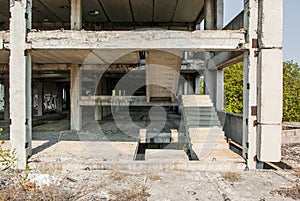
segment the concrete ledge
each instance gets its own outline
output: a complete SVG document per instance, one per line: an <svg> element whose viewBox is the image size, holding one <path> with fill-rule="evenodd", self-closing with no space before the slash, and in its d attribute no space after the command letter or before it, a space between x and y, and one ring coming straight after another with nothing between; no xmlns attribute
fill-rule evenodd
<svg viewBox="0 0 300 201"><path fill-rule="evenodd" d="M99 32L91 31L49 31L29 32L26 42L31 43L31 49L87 49L128 50L132 51L150 49L174 50L199 51L235 51L240 50L243 43L245 43L243 31L220 31L222 30L214 31L195 31L191 32L183 31L155 30L149 30L145 31L103 31Z"/></svg>
<svg viewBox="0 0 300 201"><path fill-rule="evenodd" d="M160 101L147 103L146 98L146 96L81 96L80 101L80 105L83 106L132 106L150 106L154 105L165 106L178 106L177 102L172 103L168 102L164 102Z"/></svg>

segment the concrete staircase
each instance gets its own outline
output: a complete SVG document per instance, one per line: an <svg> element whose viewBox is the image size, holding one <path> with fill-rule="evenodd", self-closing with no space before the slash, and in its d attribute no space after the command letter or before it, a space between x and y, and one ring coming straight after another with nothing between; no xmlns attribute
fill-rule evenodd
<svg viewBox="0 0 300 201"><path fill-rule="evenodd" d="M218 117L217 113L209 96L207 95L182 95L183 116L184 118L186 130L188 133L190 141L190 146L192 154L192 157L199 159L200 161L204 161L208 163L213 163L224 166L224 168L236 168L240 169L244 167L244 160L238 155L229 149L229 145L226 141L224 131L222 131L222 127Z"/></svg>
<svg viewBox="0 0 300 201"><path fill-rule="evenodd" d="M164 101L175 102L175 96L177 92L178 85L181 66L182 60L181 56L177 56L182 54L182 52L178 52L177 54L161 51L155 50L151 50L153 51L148 51L146 59L146 84L147 98L147 102L160 101Z"/></svg>

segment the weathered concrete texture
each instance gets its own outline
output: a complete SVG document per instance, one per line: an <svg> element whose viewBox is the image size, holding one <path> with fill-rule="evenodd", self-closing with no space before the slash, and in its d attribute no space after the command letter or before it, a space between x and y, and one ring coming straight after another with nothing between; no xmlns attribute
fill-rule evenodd
<svg viewBox="0 0 300 201"><path fill-rule="evenodd" d="M146 58L146 89L147 103L151 102L153 98L159 98L160 100L163 98L169 98L169 101L174 102L176 94L177 94L179 77L180 77L180 70L182 59L182 52L178 52L176 55L170 52L156 51L148 51Z"/></svg>
<svg viewBox="0 0 300 201"><path fill-rule="evenodd" d="M28 57L25 56L26 36L26 18L25 20L26 5L27 1L16 1L14 5L10 7L12 17L10 23L10 47L12 48L10 54L10 73L9 71L10 89L9 93L10 95L10 116L11 120L10 131L12 143L12 147L16 149L18 162L17 163L17 167L21 169L25 169L28 155L30 154L31 150L31 60L30 53L28 53Z"/></svg>
<svg viewBox="0 0 300 201"><path fill-rule="evenodd" d="M146 31L103 31L99 32L83 31L51 31L31 32L28 34L27 41L31 44L31 48L36 49L113 49L131 50L150 49L159 49L163 50L174 49L190 51L201 51L205 50L218 51L235 51L241 49L241 46L244 42L244 31L195 31L191 32L158 30L148 30Z"/></svg>
<svg viewBox="0 0 300 201"><path fill-rule="evenodd" d="M150 162L160 162L164 161L176 163L188 163L189 161L189 159L187 155L184 151L185 150L180 150L162 149L146 149L145 157L145 161Z"/></svg>
<svg viewBox="0 0 300 201"><path fill-rule="evenodd" d="M259 94L258 105L258 156L259 160L264 161L280 161L281 155L281 132L282 128L281 124L282 120L282 99L283 87L282 54L282 50L278 49L261 49L259 55L259 67L258 92Z"/></svg>
<svg viewBox="0 0 300 201"><path fill-rule="evenodd" d="M208 60L208 69L214 70L217 69L221 69L237 63L243 61L243 53L239 52L221 52L217 54L212 58Z"/></svg>
<svg viewBox="0 0 300 201"><path fill-rule="evenodd" d="M259 46L261 48L282 48L283 28L283 0L270 1L268 0L262 0L260 1L259 2L259 22L258 26Z"/></svg>
<svg viewBox="0 0 300 201"><path fill-rule="evenodd" d="M80 69L78 65L73 65L71 69L71 113L70 118L71 116L70 122L71 120L71 130L80 130L82 126L82 109L79 102L81 94L81 84L82 86L81 79L81 73Z"/></svg>
<svg viewBox="0 0 300 201"><path fill-rule="evenodd" d="M256 114L252 111L257 105L257 65L258 61L255 52L255 44L253 44L254 40L251 40L257 38L257 32L256 32L258 20L258 2L254 0L245 1L244 7L245 5L244 18L245 30L247 31L246 40L249 44L250 50L244 54L243 82L243 130L243 157L247 159L247 166L251 169L256 169L256 162L255 158L257 154L257 148L256 150L257 140L256 138L257 134L257 128L253 124L257 119Z"/></svg>
<svg viewBox="0 0 300 201"><path fill-rule="evenodd" d="M71 0L71 20L70 18L71 24L71 30L81 30L82 26L82 0Z"/></svg>

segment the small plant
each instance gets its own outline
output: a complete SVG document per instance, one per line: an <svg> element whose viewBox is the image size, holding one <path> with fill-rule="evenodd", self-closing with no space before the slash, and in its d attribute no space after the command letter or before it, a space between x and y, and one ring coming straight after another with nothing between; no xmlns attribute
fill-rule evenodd
<svg viewBox="0 0 300 201"><path fill-rule="evenodd" d="M123 174L117 171L115 172L111 172L111 174L109 176L110 179L114 181L121 181L123 178Z"/></svg>
<svg viewBox="0 0 300 201"><path fill-rule="evenodd" d="M5 143L5 141L3 139L0 144L0 162L2 167L4 167L4 169L2 170L13 169L16 167L16 162L17 160L16 155L16 151L14 148L13 150L9 149L4 149L3 146ZM0 128L0 136L1 134L3 130L4 129Z"/></svg>
<svg viewBox="0 0 300 201"><path fill-rule="evenodd" d="M149 177L149 179L154 180L161 180L161 176L158 174L151 174L147 177Z"/></svg>
<svg viewBox="0 0 300 201"><path fill-rule="evenodd" d="M241 178L240 174L233 172L226 172L223 177L224 177L225 180L231 182L236 182L240 180Z"/></svg>

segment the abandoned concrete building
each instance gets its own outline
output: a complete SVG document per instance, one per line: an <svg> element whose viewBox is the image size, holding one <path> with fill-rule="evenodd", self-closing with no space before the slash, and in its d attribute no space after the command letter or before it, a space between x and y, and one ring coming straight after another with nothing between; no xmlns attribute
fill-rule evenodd
<svg viewBox="0 0 300 201"><path fill-rule="evenodd" d="M254 170L262 162L275 162L280 160L281 156L282 82L282 18L283 0L243 0L244 10L227 25L223 25L224 5L223 0L121 0L117 1L105 0L53 0L49 1L33 0L0 0L0 64L4 106L3 121L9 125L10 141L17 154L19 168L25 168L28 159L32 154L32 140L36 134L32 128L33 118L45 116L51 112L69 114L69 135L81 135L81 140L85 140L84 136L95 136L86 140L127 141L136 142L134 152L145 152L134 158L147 158L147 149L160 149L159 153L166 158L173 156L171 150L187 152L187 156L192 160L204 158L211 162L220 161L224 158L243 160L246 167ZM238 117L224 112L223 68L244 61L243 117ZM241 156L231 151L225 135L241 148ZM166 148L166 153L160 150Z"/></svg>

